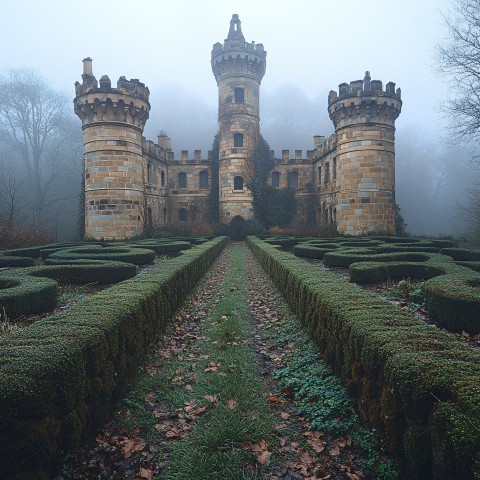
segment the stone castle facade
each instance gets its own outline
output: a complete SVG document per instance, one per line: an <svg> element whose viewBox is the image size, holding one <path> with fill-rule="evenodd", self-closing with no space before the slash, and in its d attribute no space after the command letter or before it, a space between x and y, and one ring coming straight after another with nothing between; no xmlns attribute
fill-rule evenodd
<svg viewBox="0 0 480 480"><path fill-rule="evenodd" d="M123 239L142 234L147 226L179 225L192 226L209 222L209 194L212 181L212 164L211 151L205 159L198 149L192 156L183 150L180 159L174 158L169 137L161 132L157 143L144 139L143 131L150 109L148 88L138 80L121 77L114 88L108 76L102 76L98 82L93 74L91 58L83 59L82 83L76 82L75 112L82 120L85 172L85 233L88 238ZM357 235L377 230L395 232L395 120L401 112L401 91L390 81L383 90L382 82L371 78L367 71L364 79L340 84L338 92L331 91L328 98L328 111L336 132L328 138L314 136L314 149L306 151L306 158L299 149L293 156L285 149L269 175L269 183L276 188L293 188L298 199L314 201L314 215L301 208L297 211L299 220L316 224L335 222L340 234ZM238 16L233 14L227 39L213 46L211 64L218 87L219 159L218 185L220 223L231 224L253 218L252 194L247 185L250 175L248 159L260 133L259 108L260 85L266 69L266 52L263 45L245 41Z"/></svg>

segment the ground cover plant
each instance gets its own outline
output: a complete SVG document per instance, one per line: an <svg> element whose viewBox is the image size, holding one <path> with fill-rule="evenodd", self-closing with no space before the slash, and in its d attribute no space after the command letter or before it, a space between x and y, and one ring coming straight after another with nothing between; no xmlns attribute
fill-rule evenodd
<svg viewBox="0 0 480 480"><path fill-rule="evenodd" d="M282 291L310 333L322 348L325 359L344 380L356 398L360 409L385 439L386 449L396 453L402 474L409 478L474 478L480 462L478 417L480 406L477 382L479 373L478 367L480 358L478 352L452 336L422 322L330 272L320 270L276 249L262 241L249 237L251 248Z"/></svg>

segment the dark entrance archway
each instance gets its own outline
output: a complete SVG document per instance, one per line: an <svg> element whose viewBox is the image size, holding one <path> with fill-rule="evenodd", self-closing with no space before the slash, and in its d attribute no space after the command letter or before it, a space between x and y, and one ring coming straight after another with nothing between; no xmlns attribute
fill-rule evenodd
<svg viewBox="0 0 480 480"><path fill-rule="evenodd" d="M244 240L245 236L244 231L244 223L245 223L243 218L239 216L235 216L230 223L229 228L229 235L231 239L232 240L237 241Z"/></svg>

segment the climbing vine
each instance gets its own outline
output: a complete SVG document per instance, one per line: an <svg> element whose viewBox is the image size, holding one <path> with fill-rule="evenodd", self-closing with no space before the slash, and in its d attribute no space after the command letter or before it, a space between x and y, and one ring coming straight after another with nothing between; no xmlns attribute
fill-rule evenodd
<svg viewBox="0 0 480 480"><path fill-rule="evenodd" d="M211 159L211 176L210 189L208 199L210 218L213 224L219 224L219 146L220 148L219 139L219 135L218 131L214 138L212 146Z"/></svg>
<svg viewBox="0 0 480 480"><path fill-rule="evenodd" d="M285 189L274 188L268 184L268 175L273 169L275 165L274 159L271 157L269 145L260 134L255 146L252 151L249 161L250 164L251 176L247 184L252 191L253 201L254 215L262 224L266 228L273 226L287 227L291 225L297 208L295 194L294 190L289 188Z"/></svg>

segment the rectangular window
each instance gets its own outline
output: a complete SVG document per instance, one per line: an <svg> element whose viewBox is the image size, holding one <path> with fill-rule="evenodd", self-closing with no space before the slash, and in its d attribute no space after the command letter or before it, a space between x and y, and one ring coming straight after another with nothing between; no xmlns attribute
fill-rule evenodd
<svg viewBox="0 0 480 480"><path fill-rule="evenodd" d="M235 99L235 103L244 103L244 90L245 89L237 87L239 88L235 88L234 93Z"/></svg>

